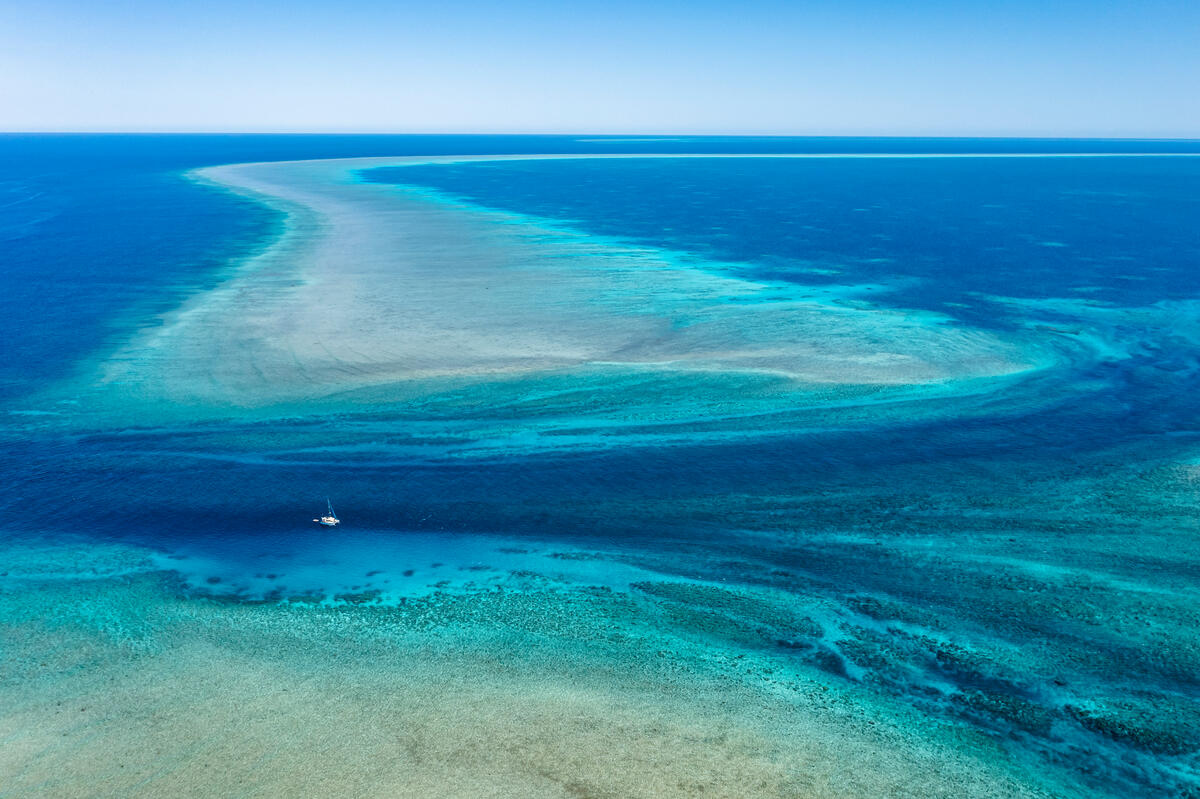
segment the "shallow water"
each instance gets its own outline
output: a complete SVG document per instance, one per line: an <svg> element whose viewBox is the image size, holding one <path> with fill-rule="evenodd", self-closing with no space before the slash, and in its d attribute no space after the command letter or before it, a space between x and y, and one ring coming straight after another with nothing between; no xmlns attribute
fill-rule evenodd
<svg viewBox="0 0 1200 799"><path fill-rule="evenodd" d="M238 774L261 795L297 789L323 779L288 754L319 746L306 731L330 719L346 744L321 744L341 785L448 795L612 793L754 795L1187 795L1198 783L1196 437L1196 202L1200 160L1192 157L451 159L398 157L178 171L207 163L176 155L153 179L180 203L210 203L209 227L152 222L174 246L137 264L148 276L157 258L174 269L134 303L128 293L149 279L103 259L102 237L67 245L32 221L12 246L25 268L5 275L13 284L73 275L45 307L44 338L77 338L21 353L4 422L7 518L0 592L4 639L5 755L0 763L18 792L88 793L58 771L149 794L220 781L201 762L240 749ZM256 157L230 158L228 141L207 152L208 163L287 157L430 152L434 143L405 141L255 143ZM530 141L450 140L443 153L531 151ZM656 777L622 782L599 743L616 741L623 762ZM661 147L762 152L766 141L706 141ZM329 494L346 521L332 535L310 524ZM542 139L543 151L581 152L586 143ZM92 709L68 724L55 701ZM355 718L393 737L365 741ZM287 684L300 693L294 702L266 686ZM234 260L214 272L217 244Z"/></svg>

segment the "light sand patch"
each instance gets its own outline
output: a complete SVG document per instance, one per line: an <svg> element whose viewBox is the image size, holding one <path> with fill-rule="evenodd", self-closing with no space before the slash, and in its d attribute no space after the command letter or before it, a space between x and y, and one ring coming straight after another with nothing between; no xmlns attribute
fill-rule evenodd
<svg viewBox="0 0 1200 799"><path fill-rule="evenodd" d="M103 364L101 382L121 399L229 408L307 401L366 386L406 383L415 388L429 378L493 379L498 376L605 366L649 368L669 371L764 372L809 384L899 386L1018 373L1034 366L1029 353L984 332L951 325L936 315L883 310L807 289L801 299L773 287L679 264L667 254L544 229L514 216L471 209L417 192L352 180L355 170L420 159L352 159L328 161L236 165L202 170L202 177L286 212L286 233L273 247L239 268L228 282L189 301L160 327L141 335Z"/></svg>

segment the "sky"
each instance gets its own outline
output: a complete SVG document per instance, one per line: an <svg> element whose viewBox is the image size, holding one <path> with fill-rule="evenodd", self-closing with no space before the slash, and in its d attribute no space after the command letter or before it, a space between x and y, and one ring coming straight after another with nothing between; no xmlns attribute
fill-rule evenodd
<svg viewBox="0 0 1200 799"><path fill-rule="evenodd" d="M690 2L547 0L407 2L304 0L0 0L0 131L479 132L696 134L1062 136L1200 138L1200 0L893 0Z"/></svg>

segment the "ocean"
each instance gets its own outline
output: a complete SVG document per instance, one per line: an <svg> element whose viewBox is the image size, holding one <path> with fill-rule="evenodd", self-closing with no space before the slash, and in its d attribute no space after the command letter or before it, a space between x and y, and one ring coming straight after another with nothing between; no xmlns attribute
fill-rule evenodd
<svg viewBox="0 0 1200 799"><path fill-rule="evenodd" d="M444 795L1017 796L1195 796L1200 789L1200 549L1195 499L1200 470L1200 225L1200 142L1129 141L495 136L7 136L0 137L0 475L0 694L0 796L154 794L197 784L260 795L326 790ZM344 523L332 532L312 524L330 498Z"/></svg>

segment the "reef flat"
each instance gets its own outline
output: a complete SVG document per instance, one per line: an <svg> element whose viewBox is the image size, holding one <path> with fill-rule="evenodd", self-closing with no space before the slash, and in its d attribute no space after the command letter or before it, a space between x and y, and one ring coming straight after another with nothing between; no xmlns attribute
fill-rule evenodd
<svg viewBox="0 0 1200 799"><path fill-rule="evenodd" d="M354 178L359 171L426 159L353 159L341 161L255 164L204 169L196 176L260 200L286 214L284 234L270 249L237 268L222 285L193 299L104 363L100 385L130 388L119 400L222 409L317 401L335 394L342 403L357 389L385 385L402 398L488 379L584 371L606 381L650 373L676 376L747 374L797 387L942 385L1020 373L1037 365L1003 338L956 325L933 313L898 312L856 301L870 286L803 292L742 279L673 260L670 254L559 232L415 192L402 192ZM629 402L627 385L612 396L589 399L588 406Z"/></svg>
<svg viewBox="0 0 1200 799"><path fill-rule="evenodd" d="M947 726L927 726L918 740L905 731L916 720L901 708L865 710L851 693L797 672L778 657L720 652L659 625L653 603L605 590L531 584L449 594L440 592L386 608L349 602L333 608L297 601L264 604L197 599L173 593L169 575L150 570L144 554L112 550L89 563L87 554L42 548L20 553L23 591L0 594L6 624L2 769L6 795L92 795L96 792L146 795L277 794L324 789L342 794L394 791L432 796L869 796L1034 796L994 761L995 745ZM91 574L84 583L36 575L70 558Z"/></svg>

